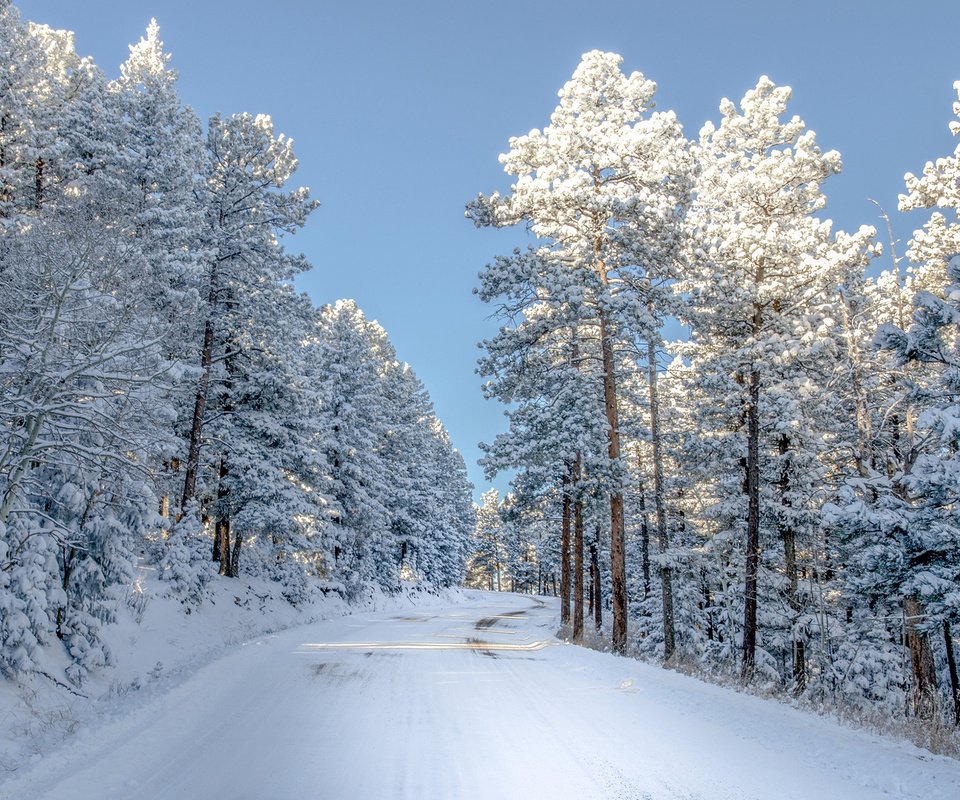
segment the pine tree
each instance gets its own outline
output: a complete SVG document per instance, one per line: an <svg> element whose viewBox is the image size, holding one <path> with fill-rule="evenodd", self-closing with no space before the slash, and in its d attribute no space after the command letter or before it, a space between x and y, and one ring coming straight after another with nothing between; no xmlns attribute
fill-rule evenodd
<svg viewBox="0 0 960 800"><path fill-rule="evenodd" d="M382 328L374 322L368 321L353 301L340 301L322 310L319 330L323 349L319 354L321 364L317 370L329 383L329 434L326 444L326 457L331 473L330 494L335 515L328 532L328 557L331 568L352 594L375 576L378 557L388 557L393 565L397 563L396 554L388 554L390 488L382 444L390 423L385 414L385 388L382 378L384 368L395 361L393 351Z"/></svg>
<svg viewBox="0 0 960 800"><path fill-rule="evenodd" d="M677 216L679 201L673 178L679 171L674 156L685 148L673 113L650 113L655 85L639 73L623 76L620 56L595 51L585 55L570 81L559 91L560 101L547 127L510 140L510 152L500 157L506 171L517 178L508 196L479 197L467 211L477 225L503 226L526 222L543 244L536 257L569 271L564 283L577 292L577 317L597 328L601 367L597 374L602 388L607 427L607 459L616 476L609 488L614 650L624 652L627 640L627 613L624 512L616 347L629 340L631 331L644 327L647 312L637 315L637 296L623 288L643 283L635 280L638 264L642 273L658 252L658 236ZM533 284L528 296L538 300L542 286Z"/></svg>
<svg viewBox="0 0 960 800"><path fill-rule="evenodd" d="M281 135L275 137L270 117L241 114L226 119L214 115L208 128L203 205L206 221L203 235L204 267L202 340L195 344L199 375L193 403L180 504L182 516L197 494L203 466L208 468L199 498L204 506L216 494L214 549L224 574L234 576L239 550L236 539L230 547L230 458L223 447L213 448L205 465L201 458L201 447L210 433L205 427L207 417L215 410L226 421L236 410L235 388L248 376L249 356L259 351L260 333L289 282L307 266L303 258L284 252L279 238L300 228L315 205L305 188L284 192L284 185L298 166L290 141ZM228 448L230 441L220 438Z"/></svg>
<svg viewBox="0 0 960 800"><path fill-rule="evenodd" d="M468 580L470 585L481 586L492 591L504 591L507 587L505 568L508 560L507 533L503 519L499 494L496 489L490 489L481 496L481 503L476 513L475 548L468 565Z"/></svg>
<svg viewBox="0 0 960 800"><path fill-rule="evenodd" d="M763 77L742 99L739 110L729 99L722 102L720 126L704 125L696 152L700 168L690 220L696 265L683 285L694 306L689 313L698 370L725 384L724 395L738 399L742 415L743 491L746 508L739 512L745 529L746 557L744 566L742 676L747 681L753 676L756 658L763 491L761 480L775 443L763 434L764 416L774 412L779 385L783 397L789 393L779 376L804 376L806 352L834 323L825 304L851 272L862 268L873 231L865 228L852 236L831 233L831 225L812 216L826 203L819 185L840 169L839 153L819 151L814 135L798 117L782 120L791 91ZM788 562L791 545L786 527L780 529ZM793 587L795 575L786 576Z"/></svg>
<svg viewBox="0 0 960 800"><path fill-rule="evenodd" d="M931 718L938 704L936 667L931 634L943 630L945 645L952 651L950 627L960 617L960 595L955 578L960 571L960 527L954 510L960 446L957 435L960 412L960 352L956 349L960 316L960 188L960 144L952 155L927 164L922 177L906 175L907 194L900 197L900 209L939 208L913 236L907 255L925 274L927 286L935 287L937 274L945 284L943 290L920 290L913 295L914 314L908 332L889 324L881 329L878 340L904 363L915 362L924 366L926 375L914 376L911 397L920 410L916 422L915 445L902 471L895 475L893 490L887 501L887 520L897 535L876 542L872 550L880 563L868 573L873 579L864 587L876 593L881 587L902 597L914 681L913 708L918 717ZM950 675L955 716L960 717L955 666ZM954 135L960 135L960 121L949 125ZM960 102L956 102L953 111L960 118ZM960 97L960 81L954 87Z"/></svg>

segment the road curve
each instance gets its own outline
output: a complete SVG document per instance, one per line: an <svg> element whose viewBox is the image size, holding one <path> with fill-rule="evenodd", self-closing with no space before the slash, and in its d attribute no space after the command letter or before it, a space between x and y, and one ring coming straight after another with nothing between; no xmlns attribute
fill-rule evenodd
<svg viewBox="0 0 960 800"><path fill-rule="evenodd" d="M119 720L87 733L9 786L9 800L99 800L118 797L139 800L299 800L303 798L445 800L507 798L683 800L937 798L960 798L960 765L898 743L843 728L776 703L745 696L631 660L578 648L556 641L556 601L477 592L457 606L363 614L306 626L251 642L205 668L166 695Z"/></svg>

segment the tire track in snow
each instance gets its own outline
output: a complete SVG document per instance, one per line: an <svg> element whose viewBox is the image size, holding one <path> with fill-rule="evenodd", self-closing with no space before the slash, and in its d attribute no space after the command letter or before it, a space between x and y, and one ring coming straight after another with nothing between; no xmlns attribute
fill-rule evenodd
<svg viewBox="0 0 960 800"><path fill-rule="evenodd" d="M284 632L253 647L242 648L203 669L162 698L88 735L0 790L0 797L37 800L187 800L229 796L232 800L377 799L534 800L806 800L810 798L952 800L960 795L960 764L933 756L921 763L906 746L840 728L824 720L632 661L555 642L540 647L556 624L555 609L519 596L474 594L461 606L402 616L365 615Z"/></svg>

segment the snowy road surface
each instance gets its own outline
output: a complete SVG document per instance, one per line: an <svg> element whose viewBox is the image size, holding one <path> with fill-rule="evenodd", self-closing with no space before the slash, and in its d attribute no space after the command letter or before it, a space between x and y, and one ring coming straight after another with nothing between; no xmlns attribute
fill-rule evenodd
<svg viewBox="0 0 960 800"><path fill-rule="evenodd" d="M849 730L778 704L708 685L652 666L559 643L553 637L557 608L527 597L473 593L454 607L358 615L299 628L249 643L207 667L170 692L122 718L80 734L72 744L47 757L0 790L3 800L179 800L227 798L234 800L366 799L627 798L858 800L862 798L960 799L960 764L893 741Z"/></svg>

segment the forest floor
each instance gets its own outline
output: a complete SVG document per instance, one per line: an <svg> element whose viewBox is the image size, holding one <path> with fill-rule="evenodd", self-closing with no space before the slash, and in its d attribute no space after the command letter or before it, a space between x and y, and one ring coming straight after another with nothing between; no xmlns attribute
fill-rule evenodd
<svg viewBox="0 0 960 800"><path fill-rule="evenodd" d="M850 729L782 704L740 693L632 660L566 644L553 637L558 624L556 600L468 591L462 595L422 601L406 609L359 613L263 636L233 648L170 689L126 713L91 723L0 786L2 800L198 799L403 798L422 800L521 798L737 800L911 798L954 800L960 796L960 761L932 755L905 742Z"/></svg>

